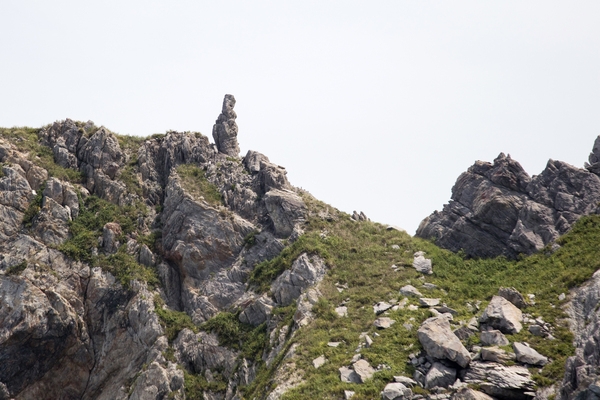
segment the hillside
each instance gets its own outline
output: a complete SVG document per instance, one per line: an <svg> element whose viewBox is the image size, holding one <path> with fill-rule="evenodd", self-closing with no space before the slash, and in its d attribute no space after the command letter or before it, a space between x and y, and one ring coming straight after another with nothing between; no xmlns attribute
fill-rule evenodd
<svg viewBox="0 0 600 400"><path fill-rule="evenodd" d="M600 216L596 215L600 180L595 174L598 150L593 150L587 171L552 160L542 174L530 178L514 160L502 155L492 164L479 162L459 178L450 205L423 221L417 238L393 227L372 222L363 214L347 215L288 183L285 169L254 150L239 157L234 96L226 95L212 133L214 144L197 132L173 132L141 138L116 134L91 122L61 121L39 128L3 128L0 136L0 399L424 399L571 399L593 399L600 392L598 344L600 277L593 274L600 268Z"/></svg>

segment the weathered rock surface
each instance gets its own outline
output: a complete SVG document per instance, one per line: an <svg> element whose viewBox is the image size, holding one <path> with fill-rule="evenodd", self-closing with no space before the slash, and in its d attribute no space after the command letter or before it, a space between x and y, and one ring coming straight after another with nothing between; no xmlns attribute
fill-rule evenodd
<svg viewBox="0 0 600 400"><path fill-rule="evenodd" d="M515 342L513 345L513 349L515 353L517 361L526 364L540 366L544 366L549 362L548 358L542 355L535 350L524 343Z"/></svg>
<svg viewBox="0 0 600 400"><path fill-rule="evenodd" d="M504 346L509 344L508 339L498 330L491 330L487 331L480 332L480 337L481 343L485 346Z"/></svg>
<svg viewBox="0 0 600 400"><path fill-rule="evenodd" d="M596 271L590 280L572 293L571 299L567 305L566 309L570 317L569 321L571 330L574 334L575 355L567 359L565 376L561 386L561 399L582 398L593 398L594 393L590 386L600 379L598 371L600 364L600 358L597 339L600 335L600 297L600 271Z"/></svg>
<svg viewBox="0 0 600 400"><path fill-rule="evenodd" d="M526 394L534 391L535 385L527 368L520 366L504 366L498 363L473 361L468 368L462 372L462 380L466 383L479 385L480 389L487 394L494 397L513 399L531 399L533 396Z"/></svg>
<svg viewBox="0 0 600 400"><path fill-rule="evenodd" d="M272 283L272 293L277 303L282 306L287 306L297 299L304 290L320 281L325 274L326 268L323 260L316 256L310 257L305 253L299 256L293 263L291 269L285 271Z"/></svg>
<svg viewBox="0 0 600 400"><path fill-rule="evenodd" d="M489 304L485 310L479 321L482 325L485 324L504 333L517 333L521 331L522 327L521 322L523 318L521 310L516 307L510 302L503 297L497 296L493 296L493 297Z"/></svg>
<svg viewBox="0 0 600 400"><path fill-rule="evenodd" d="M459 365L464 368L471 362L471 357L468 351L452 331L448 319L444 316L430 318L423 322L417 333L418 338L428 355L438 359L445 359L455 362Z"/></svg>
<svg viewBox="0 0 600 400"><path fill-rule="evenodd" d="M464 250L468 255L480 257L491 257L503 255L514 259L519 253L530 254L541 249L562 234L566 233L580 216L597 212L600 196L600 178L595 174L596 168L580 169L563 162L550 160L542 173L531 178L518 163L502 153L491 163L478 161L459 177L452 190L451 201L439 212L435 212L422 221L417 231L419 237L434 239L438 245L453 251Z"/></svg>
<svg viewBox="0 0 600 400"><path fill-rule="evenodd" d="M224 98L222 111L215 123L212 134L216 144L218 151L227 155L237 157L240 151L237 140L238 128L235 119L238 117L233 109L236 103L235 99L233 95L227 94Z"/></svg>
<svg viewBox="0 0 600 400"><path fill-rule="evenodd" d="M431 368L428 372L425 377L425 389L431 389L437 387L441 387L445 388L453 384L456 380L457 370L453 368L448 367L438 362L434 362Z"/></svg>
<svg viewBox="0 0 600 400"><path fill-rule="evenodd" d="M383 400L395 400L412 399L412 391L403 384L398 382L397 382L387 384L381 394Z"/></svg>
<svg viewBox="0 0 600 400"><path fill-rule="evenodd" d="M493 400L493 398L489 396L484 393L466 387L459 390L452 396L452 400Z"/></svg>
<svg viewBox="0 0 600 400"><path fill-rule="evenodd" d="M431 260L424 257L425 253L421 251L415 253L412 266L419 272L429 275L433 273L432 264Z"/></svg>

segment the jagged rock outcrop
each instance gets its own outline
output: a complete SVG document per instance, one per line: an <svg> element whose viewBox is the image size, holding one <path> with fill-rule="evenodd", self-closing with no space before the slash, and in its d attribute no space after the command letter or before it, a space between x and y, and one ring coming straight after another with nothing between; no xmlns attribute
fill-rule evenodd
<svg viewBox="0 0 600 400"><path fill-rule="evenodd" d="M463 250L468 255L479 257L492 257L501 255L514 259L519 254L530 254L541 249L569 230L579 217L597 212L600 199L600 180L593 165L584 170L560 161L550 160L542 173L531 178L515 160L501 153L492 163L478 161L459 177L452 190L451 201L439 212L435 212L422 221L417 231L419 237L434 239L439 246L455 251ZM596 157L593 152L589 160L595 162Z"/></svg>
<svg viewBox="0 0 600 400"><path fill-rule="evenodd" d="M236 103L234 95L226 94L223 103L222 111L215 123L212 134L219 152L223 153L230 156L237 157L240 151L237 140L238 128L235 119L238 117L233 109Z"/></svg>

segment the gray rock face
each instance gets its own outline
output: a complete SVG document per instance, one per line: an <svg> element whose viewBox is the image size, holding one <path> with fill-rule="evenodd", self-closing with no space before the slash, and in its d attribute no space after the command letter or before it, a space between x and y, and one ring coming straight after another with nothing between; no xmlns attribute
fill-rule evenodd
<svg viewBox="0 0 600 400"><path fill-rule="evenodd" d="M485 331L481 332L480 337L481 343L485 346L504 346L509 344L508 340L501 331L495 330L491 330L489 331Z"/></svg>
<svg viewBox="0 0 600 400"><path fill-rule="evenodd" d="M471 355L452 331L448 319L444 316L430 318L423 322L417 333L418 338L428 355L438 359L446 359L454 362L464 368L471 362Z"/></svg>
<svg viewBox="0 0 600 400"><path fill-rule="evenodd" d="M429 275L433 273L432 264L431 260L424 257L425 253L421 251L415 253L412 266L419 272Z"/></svg>
<svg viewBox="0 0 600 400"><path fill-rule="evenodd" d="M237 354L229 349L219 345L218 339L215 335L202 332L195 334L190 329L185 329L180 332L173 345L178 363L185 365L190 370L200 374L204 375L207 370L220 371L227 380L232 376L236 363Z"/></svg>
<svg viewBox="0 0 600 400"><path fill-rule="evenodd" d="M484 393L466 387L459 390L452 396L452 400L493 400L493 398L489 396Z"/></svg>
<svg viewBox="0 0 600 400"><path fill-rule="evenodd" d="M237 157L240 151L237 140L238 128L235 119L238 117L233 109L236 103L235 99L233 95L227 94L224 98L222 111L215 123L212 134L219 152L223 153L230 156Z"/></svg>
<svg viewBox="0 0 600 400"><path fill-rule="evenodd" d="M567 359L565 376L561 386L561 399L582 398L594 398L584 396L591 396L589 386L600 378L598 371L600 364L600 356L597 339L600 335L600 298L600 272L596 271L588 282L573 292L566 309L570 317L570 327L574 335L575 355Z"/></svg>
<svg viewBox="0 0 600 400"><path fill-rule="evenodd" d="M566 232L580 216L596 212L600 198L600 179L596 174L559 161L550 160L542 173L532 178L525 172L519 163L501 153L492 163L478 161L459 177L452 190L451 200L441 212L437 211L422 221L417 231L417 237L436 239L436 244L453 251L464 250L468 255L480 257L492 257L500 255L515 258L519 253L530 254L539 250Z"/></svg>
<svg viewBox="0 0 600 400"><path fill-rule="evenodd" d="M513 345L513 349L515 352L517 361L526 364L540 366L544 366L549 362L548 358L542 355L532 348L527 345L523 343L515 342Z"/></svg>
<svg viewBox="0 0 600 400"><path fill-rule="evenodd" d="M290 305L294 301L299 298L301 293L310 286L314 285L322 279L326 272L326 268L323 260L315 256L311 258L304 252L293 263L291 269L285 271L273 282L272 287L273 296L278 304L282 306Z"/></svg>
<svg viewBox="0 0 600 400"><path fill-rule="evenodd" d="M264 199L268 214L274 226L275 235L282 238L289 237L292 233L296 224L304 220L306 213L306 206L300 197L292 191L272 189L265 195Z"/></svg>
<svg viewBox="0 0 600 400"><path fill-rule="evenodd" d="M455 382L457 373L456 369L448 367L438 362L434 362L431 368L427 373L425 377L425 389L431 389L437 387L441 387L445 388L451 385Z"/></svg>
<svg viewBox="0 0 600 400"><path fill-rule="evenodd" d="M522 319L522 312L510 302L504 298L499 296L493 296L493 297L480 319L480 323L494 328L504 333L517 333L521 331L522 327L521 323Z"/></svg>
<svg viewBox="0 0 600 400"><path fill-rule="evenodd" d="M513 399L532 399L526 392L532 392L536 386L527 368L520 366L504 366L500 364L491 362L481 362L473 361L468 369L463 371L463 375L462 380L466 383L479 385L482 391L493 397Z"/></svg>
<svg viewBox="0 0 600 400"><path fill-rule="evenodd" d="M501 287L499 290L498 295L505 298L518 308L522 309L528 306L522 294L514 288L507 288Z"/></svg>
<svg viewBox="0 0 600 400"><path fill-rule="evenodd" d="M403 384L398 382L394 382L386 385L384 389L381 394L383 400L395 400L412 399L412 391Z"/></svg>
<svg viewBox="0 0 600 400"><path fill-rule="evenodd" d="M421 297L422 295L414 286L410 285L405 285L407 286L403 286L400 290L400 294L407 297Z"/></svg>

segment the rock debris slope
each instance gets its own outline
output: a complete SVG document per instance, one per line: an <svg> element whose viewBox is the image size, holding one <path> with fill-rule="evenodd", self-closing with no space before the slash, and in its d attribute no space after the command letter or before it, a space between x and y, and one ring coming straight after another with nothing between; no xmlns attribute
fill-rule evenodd
<svg viewBox="0 0 600 400"><path fill-rule="evenodd" d="M560 238L552 251L519 261L466 259L393 228L371 222L362 212L348 216L289 184L285 169L254 150L240 158L234 96L226 95L212 132L215 144L198 132L174 132L142 138L117 135L91 122L60 121L40 129L18 128L0 130L0 399L302 399L306 398L401 399L497 399L596 398L600 386L597 351L597 270L600 252L588 244L600 235L600 221L582 216L595 213L600 196L598 139L586 171L552 160L542 174L531 179L514 160L502 155L491 164L478 162L459 178L450 204L421 223L418 235L435 239L439 246L481 257L534 252Z"/></svg>

